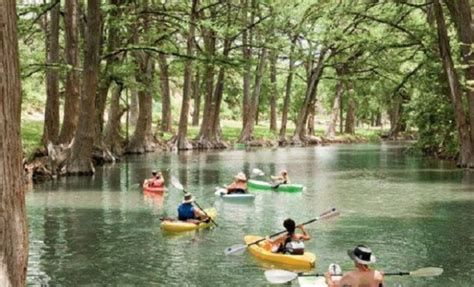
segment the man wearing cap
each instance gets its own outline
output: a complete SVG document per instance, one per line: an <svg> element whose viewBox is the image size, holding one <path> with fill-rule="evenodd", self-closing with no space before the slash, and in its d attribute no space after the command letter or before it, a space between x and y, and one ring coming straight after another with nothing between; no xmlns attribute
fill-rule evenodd
<svg viewBox="0 0 474 287"><path fill-rule="evenodd" d="M238 193L246 193L247 191L247 180L246 176L243 172L239 172L234 178L236 180L226 187L227 190L227 194Z"/></svg>
<svg viewBox="0 0 474 287"><path fill-rule="evenodd" d="M203 220L207 219L208 217L200 209L193 206L194 199L193 196L189 193L184 194L184 198L183 202L179 205L178 210L178 219L182 221L186 221L191 222L198 224Z"/></svg>
<svg viewBox="0 0 474 287"><path fill-rule="evenodd" d="M164 187L164 180L160 171L153 170L152 173L152 178L150 179L146 179L143 185L144 188L149 187Z"/></svg>
<svg viewBox="0 0 474 287"><path fill-rule="evenodd" d="M329 287L383 287L383 274L379 271L374 270L370 269L368 265L374 263L376 260L375 256L372 253L371 249L366 246L362 245L358 245L352 250L348 250L348 254L350 258L354 261L356 270L345 273L339 281L333 281L332 277L330 272L325 273L326 282Z"/></svg>

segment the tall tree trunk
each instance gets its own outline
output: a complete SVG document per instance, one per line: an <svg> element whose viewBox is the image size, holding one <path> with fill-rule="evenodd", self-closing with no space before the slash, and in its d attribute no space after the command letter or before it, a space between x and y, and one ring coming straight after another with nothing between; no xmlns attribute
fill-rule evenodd
<svg viewBox="0 0 474 287"><path fill-rule="evenodd" d="M271 92L270 105L270 131L275 132L276 132L277 128L277 116L276 109L277 87L277 75L276 66L277 56L276 52L272 52L270 71Z"/></svg>
<svg viewBox="0 0 474 287"><path fill-rule="evenodd" d="M226 67L221 65L218 75L215 89L213 99L214 104L213 109L211 125L211 139L220 147L222 147L220 140L220 109L223 97L224 86L225 80L224 75L225 77L225 71ZM224 40L224 45L223 58L227 59L230 51L231 41L229 37Z"/></svg>
<svg viewBox="0 0 474 287"><path fill-rule="evenodd" d="M343 80L339 80L336 86L336 91L335 98L334 98L331 112L328 126L325 135L327 138L331 139L335 138L336 134L336 129L337 121L339 113L342 94L344 93L344 84Z"/></svg>
<svg viewBox="0 0 474 287"><path fill-rule="evenodd" d="M288 73L286 84L285 95L282 113L282 118L279 136L279 140L280 144L286 143L286 133L288 117L288 112L290 103L291 95L292 82L295 62L294 57L294 49L296 42L297 38L296 36L292 38L291 45L289 64Z"/></svg>
<svg viewBox="0 0 474 287"><path fill-rule="evenodd" d="M130 110L129 118L130 116L129 120L130 124L134 125L134 127L137 123L139 111L138 98L138 93L136 87L132 87L129 89L130 93L130 99L129 112Z"/></svg>
<svg viewBox="0 0 474 287"><path fill-rule="evenodd" d="M25 286L26 280L28 253L28 235L22 167L22 146L20 134L21 116L21 96L17 25L16 0L2 0L0 4L0 108L0 149L0 233L0 286Z"/></svg>
<svg viewBox="0 0 474 287"><path fill-rule="evenodd" d="M316 104L313 104L310 108L309 113L307 125L307 129L308 135L312 136L315 135L315 126L314 122L315 120Z"/></svg>
<svg viewBox="0 0 474 287"><path fill-rule="evenodd" d="M382 125L382 114L380 110L378 110L376 114L375 125L377 127L383 126Z"/></svg>
<svg viewBox="0 0 474 287"><path fill-rule="evenodd" d="M101 30L100 0L88 0L87 11L87 32L85 48L82 88L81 102L80 106L79 123L72 149L71 156L67 165L67 172L70 174L89 175L95 172L92 162L92 154L94 139L94 119L95 107L95 99L97 90L99 66L99 57Z"/></svg>
<svg viewBox="0 0 474 287"><path fill-rule="evenodd" d="M470 166L470 167L474 166L472 150L472 143L470 137L469 128L464 113L462 101L461 89L459 79L453 63L451 53L448 35L441 4L439 0L434 0L433 3L434 12L437 24L438 40L440 54L444 69L446 73L450 89L452 102L454 109L456 123L460 144L460 155L458 161L458 165L463 167Z"/></svg>
<svg viewBox="0 0 474 287"><path fill-rule="evenodd" d="M214 79L215 69L214 64L210 60L205 66L205 72L204 76L205 86L205 98L204 103L203 118L201 124L199 138L200 145L204 147L211 147L211 132L212 128L213 114L215 110L215 104L213 101L214 83ZM215 57L216 43L215 32L214 32L208 28L203 27L202 31L205 50L205 52L209 58Z"/></svg>
<svg viewBox="0 0 474 287"><path fill-rule="evenodd" d="M192 85L193 96L194 104L192 119L192 125L194 126L198 126L199 124L200 110L200 101L201 103L200 96L200 74L198 69L195 73L194 81Z"/></svg>
<svg viewBox="0 0 474 287"><path fill-rule="evenodd" d="M262 50L259 61L259 64L255 73L256 74L255 81L254 89L253 89L249 112L247 116L247 121L239 137L239 143L246 143L252 140L253 130L254 128L256 115L259 103L259 99L262 80L266 61L267 53L267 49L262 47Z"/></svg>
<svg viewBox="0 0 474 287"><path fill-rule="evenodd" d="M316 92L312 90L316 90L320 79L324 69L324 65L327 49L322 49L318 58L317 66L311 69L311 74L310 79L307 86L305 98L297 120L295 131L293 137L293 141L296 143L300 143L306 141L306 132L305 127L309 114L309 110L312 104L314 104Z"/></svg>
<svg viewBox="0 0 474 287"><path fill-rule="evenodd" d="M355 134L356 114L356 106L354 96L353 82L349 82L348 85L348 107L346 116L345 129L345 133L350 134Z"/></svg>
<svg viewBox="0 0 474 287"><path fill-rule="evenodd" d="M135 52L135 57L138 67L136 74L136 80L140 85L138 92L138 99L139 113L133 136L127 146L127 153L142 153L154 151L155 147L152 128L152 110L153 96L152 98L153 87L154 62L150 55L143 51Z"/></svg>
<svg viewBox="0 0 474 287"><path fill-rule="evenodd" d="M169 74L168 69L167 56L163 53L159 53L158 58L160 70L160 85L162 97L162 108L161 131L164 132L172 132L172 121L171 104L171 100L169 84Z"/></svg>
<svg viewBox="0 0 474 287"><path fill-rule="evenodd" d="M123 154L122 145L123 139L121 131L121 118L127 109L120 105L120 99L123 88L123 84L119 84L112 88L112 93L109 112L108 113L108 119L107 124L105 128L104 139L104 144L107 150L108 150L114 155L119 156Z"/></svg>
<svg viewBox="0 0 474 287"><path fill-rule="evenodd" d="M456 1L443 1L446 3L456 27L461 45L461 55L463 60L465 80L466 82L465 94L467 98L469 115L469 120L471 143L471 145L474 149L474 51L473 47L474 43L474 33L472 17L472 9L469 0L458 0ZM474 150L470 152L474 154Z"/></svg>
<svg viewBox="0 0 474 287"><path fill-rule="evenodd" d="M195 23L197 15L198 8L198 4L199 0L192 0L192 5L191 9L189 26L187 38L187 49L186 54L188 57L185 63L184 72L183 95L178 132L176 140L176 145L177 149L181 150L190 149L192 148L191 144L186 140L188 125L188 119L190 96L191 92L192 68L192 62L191 58L194 52L194 39Z"/></svg>
<svg viewBox="0 0 474 287"><path fill-rule="evenodd" d="M102 139L104 123L104 117L106 106L107 98L110 86L114 77L113 70L114 66L118 64L121 60L119 54L107 57L105 67L101 73L96 99L95 128L95 145L102 146ZM121 40L120 37L120 27L113 22L120 18L122 13L121 6L123 4L123 0L109 0L110 17L109 15L107 45L107 53L110 53L116 50L120 45Z"/></svg>
<svg viewBox="0 0 474 287"><path fill-rule="evenodd" d="M42 140L43 144L46 145L50 142L54 144L57 143L59 134L59 76L58 70L59 60L59 32L60 10L60 3L58 1L50 11L49 29L47 29L47 54L48 58L47 63L49 66L46 71L46 87L47 95L45 113L45 119Z"/></svg>
<svg viewBox="0 0 474 287"><path fill-rule="evenodd" d="M243 91L242 122L244 128L248 120L248 116L250 108L250 92L251 70L252 49L253 29L245 29L242 34L242 48L243 58L245 62L244 66L243 85ZM250 19L248 16L249 4L250 0L241 0L241 4L243 7L243 21L244 25L249 26L253 23L254 14L254 10L252 6Z"/></svg>
<svg viewBox="0 0 474 287"><path fill-rule="evenodd" d="M77 128L79 116L79 108L81 80L79 72L79 45L78 32L79 34L78 0L65 0L65 20L64 24L65 28L65 45L66 63L70 68L67 73L66 77L65 98L63 122L58 142L66 144L70 142L74 137Z"/></svg>

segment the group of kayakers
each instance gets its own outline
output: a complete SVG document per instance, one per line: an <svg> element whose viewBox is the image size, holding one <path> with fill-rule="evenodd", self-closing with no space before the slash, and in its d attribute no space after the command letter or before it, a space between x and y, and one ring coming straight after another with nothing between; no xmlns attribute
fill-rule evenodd
<svg viewBox="0 0 474 287"><path fill-rule="evenodd" d="M383 286L383 273L370 268L369 265L375 262L375 256L373 256L371 249L363 245L358 245L352 250L348 250L348 255L354 262L355 266L355 270L346 273L341 277L334 277L332 276L341 271L330 271L325 273L326 282L329 287L350 286L378 287ZM282 222L286 232L274 239L266 238L267 242L271 245L271 252L276 253L282 253L296 255L303 255L305 247L304 242L311 239L311 237L302 224L297 226L293 219L289 218ZM189 193L185 193L183 200L178 207L178 220L198 224L202 222L209 222L210 218L199 208L193 205L194 197ZM240 193L247 193L247 177L243 172L239 172L234 178L233 182L225 187L227 194ZM164 180L161 172L153 170L151 178L144 181L143 187L164 187ZM277 187L282 184L290 184L290 181L287 170L281 170L278 176L271 176L273 182L273 186ZM296 233L297 227L302 233Z"/></svg>

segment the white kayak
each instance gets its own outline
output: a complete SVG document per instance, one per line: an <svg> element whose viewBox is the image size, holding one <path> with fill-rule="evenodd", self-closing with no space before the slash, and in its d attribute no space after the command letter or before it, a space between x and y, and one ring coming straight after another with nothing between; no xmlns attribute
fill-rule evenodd
<svg viewBox="0 0 474 287"><path fill-rule="evenodd" d="M224 188L216 188L215 195L218 196L219 196L224 199L244 200L253 200L255 197L255 195L250 193L237 193L227 194L227 190Z"/></svg>

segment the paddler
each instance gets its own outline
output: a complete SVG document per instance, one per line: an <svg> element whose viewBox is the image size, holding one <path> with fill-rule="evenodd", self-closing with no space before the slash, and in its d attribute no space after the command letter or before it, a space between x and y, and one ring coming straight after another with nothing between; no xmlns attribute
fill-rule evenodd
<svg viewBox="0 0 474 287"><path fill-rule="evenodd" d="M368 265L374 263L375 263L376 259L369 247L362 245L358 245L352 250L348 250L348 254L350 258L354 261L355 266L355 270L344 274L339 281L334 280L331 276L330 272L325 273L326 282L329 287L349 286L354 287L383 287L384 276L382 272L371 269Z"/></svg>
<svg viewBox="0 0 474 287"><path fill-rule="evenodd" d="M235 180L230 185L226 186L227 194L239 193L242 194L247 192L247 180L246 176L243 172L239 172L234 178Z"/></svg>
<svg viewBox="0 0 474 287"><path fill-rule="evenodd" d="M303 241L306 241L312 239L308 233L305 229L303 225L295 226L295 221L289 218L283 222L284 229L285 228L287 232L273 240L267 237L267 241L272 245L272 253L285 253L299 255L304 254L304 245ZM300 229L302 233L294 233L297 226Z"/></svg>
<svg viewBox="0 0 474 287"><path fill-rule="evenodd" d="M191 222L194 223L198 224L202 221L206 221L209 220L209 219L202 210L201 210L193 205L194 199L194 198L190 193L186 193L184 196L184 200L182 202L178 207L178 220Z"/></svg>
<svg viewBox="0 0 474 287"><path fill-rule="evenodd" d="M288 171L286 169L282 169L284 170L281 170L279 175L277 176L271 176L272 179L276 185L285 184L289 184L291 183L288 175Z"/></svg>
<svg viewBox="0 0 474 287"><path fill-rule="evenodd" d="M148 179L145 180L143 186L144 188L149 187L157 188L160 187L164 187L164 180L161 171L153 170L152 173L152 178Z"/></svg>

